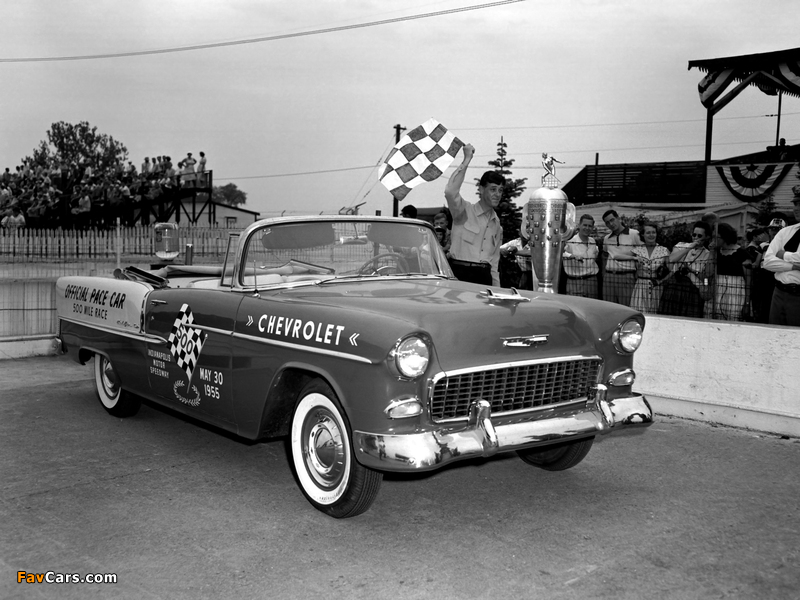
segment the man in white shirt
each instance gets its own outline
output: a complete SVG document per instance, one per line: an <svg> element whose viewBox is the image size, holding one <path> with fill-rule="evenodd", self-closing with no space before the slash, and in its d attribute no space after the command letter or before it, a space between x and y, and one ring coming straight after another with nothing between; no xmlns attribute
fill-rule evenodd
<svg viewBox="0 0 800 600"><path fill-rule="evenodd" d="M616 210L610 209L603 214L603 221L611 232L604 237L603 252L606 257L605 270L603 284L603 300L630 306L632 293L635 286L637 261L637 257L632 253L632 248L643 243L637 230L624 226Z"/></svg>
<svg viewBox="0 0 800 600"><path fill-rule="evenodd" d="M4 217L1 223L3 228L12 231L24 228L26 225L25 217L21 213L20 208L16 205L12 207L12 213Z"/></svg>
<svg viewBox="0 0 800 600"><path fill-rule="evenodd" d="M538 279L532 268L530 249L526 241L519 237L500 245L500 255L514 257L521 272L520 279L518 283L518 288L533 291L538 291Z"/></svg>
<svg viewBox="0 0 800 600"><path fill-rule="evenodd" d="M499 204L503 194L505 183L504 177L498 171L486 171L478 182L479 200L476 204L465 201L460 193L460 188L464 181L467 168L474 155L474 147L467 143L463 148L464 158L462 163L451 176L445 188L445 197L453 219L453 225L451 233L450 263L457 279L485 285L499 286L499 259L502 240L502 228L495 210Z"/></svg>
<svg viewBox="0 0 800 600"><path fill-rule="evenodd" d="M597 276L599 272L599 266L597 262L599 252L596 242L591 236L594 226L594 220L591 215L585 214L580 217L577 233L565 244L563 256L563 267L567 277L566 288L566 295L577 296L598 299L598 283Z"/></svg>
<svg viewBox="0 0 800 600"><path fill-rule="evenodd" d="M762 267L775 273L775 286L770 307L769 324L800 326L800 186L795 186L794 190L793 208L794 216L798 223L792 226L782 228L775 235L764 255Z"/></svg>

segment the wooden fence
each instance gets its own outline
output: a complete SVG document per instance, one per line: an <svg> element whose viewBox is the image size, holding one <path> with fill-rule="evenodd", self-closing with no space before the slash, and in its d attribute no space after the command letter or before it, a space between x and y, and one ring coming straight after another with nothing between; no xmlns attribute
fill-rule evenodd
<svg viewBox="0 0 800 600"><path fill-rule="evenodd" d="M119 257L143 257L146 261L155 256L156 245L153 227L134 226L105 230L47 230L23 229L18 231L0 230L0 263L112 261ZM230 230L222 228L181 227L177 231L178 248L183 252L187 244L192 244L194 257L206 259L220 258L225 253Z"/></svg>

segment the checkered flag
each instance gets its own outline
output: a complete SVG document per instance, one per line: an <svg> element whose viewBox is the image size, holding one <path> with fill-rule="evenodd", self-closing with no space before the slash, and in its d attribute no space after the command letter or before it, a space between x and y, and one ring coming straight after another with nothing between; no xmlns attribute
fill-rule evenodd
<svg viewBox="0 0 800 600"><path fill-rule="evenodd" d="M194 322L193 314L188 304L183 304L175 321L168 339L171 353L179 367L183 369L188 378L187 388L191 383L192 375L199 358L206 335L199 329L191 327Z"/></svg>
<svg viewBox="0 0 800 600"><path fill-rule="evenodd" d="M435 119L431 119L404 135L389 154L379 170L379 179L398 201L402 201L412 188L424 182L430 182L441 176L453 161L457 153L464 144Z"/></svg>

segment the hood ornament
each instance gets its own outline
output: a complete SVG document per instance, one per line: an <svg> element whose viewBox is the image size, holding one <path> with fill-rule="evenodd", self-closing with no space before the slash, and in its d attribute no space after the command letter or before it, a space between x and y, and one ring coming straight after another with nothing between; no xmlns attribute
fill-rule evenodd
<svg viewBox="0 0 800 600"><path fill-rule="evenodd" d="M521 295L514 287L510 288L512 293L498 293L489 288L482 292L480 292L480 295L485 297L490 301L500 301L523 302L530 302L532 299Z"/></svg>
<svg viewBox="0 0 800 600"><path fill-rule="evenodd" d="M529 347L541 345L547 343L549 338L549 334L535 334L537 335L523 336L517 336L501 338L503 341L503 346L510 347Z"/></svg>

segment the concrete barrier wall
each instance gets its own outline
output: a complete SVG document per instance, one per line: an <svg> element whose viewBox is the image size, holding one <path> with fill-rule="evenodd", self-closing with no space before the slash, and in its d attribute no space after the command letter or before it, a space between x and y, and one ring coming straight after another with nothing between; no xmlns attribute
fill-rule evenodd
<svg viewBox="0 0 800 600"><path fill-rule="evenodd" d="M683 319L648 315L643 344L635 356L634 365L637 376L636 389L646 394L656 412L800 437L800 328L779 327L753 324Z"/></svg>
<svg viewBox="0 0 800 600"><path fill-rule="evenodd" d="M55 280L0 280L0 337L35 336L55 333L57 323L55 305Z"/></svg>

